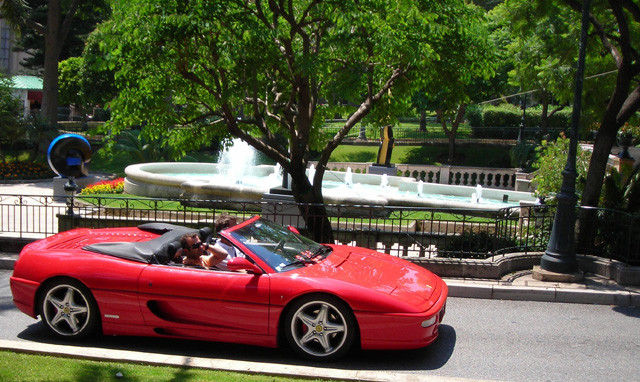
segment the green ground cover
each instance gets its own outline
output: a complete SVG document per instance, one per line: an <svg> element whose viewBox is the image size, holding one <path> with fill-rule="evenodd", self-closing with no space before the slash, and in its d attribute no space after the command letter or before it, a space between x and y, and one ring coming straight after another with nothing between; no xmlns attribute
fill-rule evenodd
<svg viewBox="0 0 640 382"><path fill-rule="evenodd" d="M153 366L140 364L117 362L107 362L70 359L66 358L0 351L0 380L5 381L38 382L49 381L53 382L102 381L152 381L156 382L169 381L187 381L192 382L201 381L234 382L271 381L275 382L288 381L321 381L317 379L299 379L261 375L247 374L190 368L183 368L164 366ZM119 372L122 376L118 377Z"/></svg>

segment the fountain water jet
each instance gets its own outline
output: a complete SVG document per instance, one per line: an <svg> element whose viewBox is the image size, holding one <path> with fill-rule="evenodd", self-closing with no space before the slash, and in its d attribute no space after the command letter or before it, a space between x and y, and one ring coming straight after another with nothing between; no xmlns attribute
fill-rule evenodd
<svg viewBox="0 0 640 382"><path fill-rule="evenodd" d="M313 181L315 174L315 166L312 164L311 164L307 172L307 175L310 182L313 186Z"/></svg>
<svg viewBox="0 0 640 382"><path fill-rule="evenodd" d="M381 175L380 186L384 188L389 186L388 176L387 174L383 174Z"/></svg>
<svg viewBox="0 0 640 382"><path fill-rule="evenodd" d="M351 167L348 167L346 172L345 175L345 184L348 186L352 186L353 184L353 176L352 172Z"/></svg>

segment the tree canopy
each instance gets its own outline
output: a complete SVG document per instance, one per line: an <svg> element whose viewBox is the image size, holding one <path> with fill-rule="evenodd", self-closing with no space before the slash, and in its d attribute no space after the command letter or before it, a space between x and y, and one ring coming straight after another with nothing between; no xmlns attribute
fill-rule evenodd
<svg viewBox="0 0 640 382"><path fill-rule="evenodd" d="M413 90L424 88L445 67L469 65L470 47L451 43L465 38L478 18L475 6L453 0L437 1L336 0L242 1L217 2L158 0L113 1L113 19L101 25L98 32L106 65L114 69L119 95L112 104L113 114L111 127L115 132L130 125L144 123L146 135L169 135L169 144L185 147L198 141L204 142L220 134L239 137L278 163L291 175L294 196L297 202L322 203L321 180L330 154L357 123L363 120L380 126L392 122L399 109L407 107ZM345 116L346 122L334 136L322 136L320 129L326 118L338 114ZM311 148L322 152L315 177L311 183L305 174ZM188 125L189 129L171 129L177 125Z"/></svg>
<svg viewBox="0 0 640 382"><path fill-rule="evenodd" d="M82 37L92 30L95 23L103 17L108 16L108 8L104 1L91 1L73 0L69 1L55 0L5 0L0 3L0 10L4 18L15 27L22 31L21 47L33 56L25 63L33 69L42 70L43 76L43 94L42 111L48 123L55 123L57 119L58 93L58 61L68 55L79 54L82 50Z"/></svg>

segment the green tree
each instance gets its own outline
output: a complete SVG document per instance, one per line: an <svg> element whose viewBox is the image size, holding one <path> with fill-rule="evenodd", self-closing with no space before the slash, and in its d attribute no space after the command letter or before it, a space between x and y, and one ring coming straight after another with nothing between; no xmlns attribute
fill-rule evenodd
<svg viewBox="0 0 640 382"><path fill-rule="evenodd" d="M0 141L3 143L8 143L10 144L21 138L24 138L25 132L25 126L22 120L22 105L20 100L13 96L12 91L12 82L1 74L0 75ZM0 146L0 160L6 160Z"/></svg>
<svg viewBox="0 0 640 382"><path fill-rule="evenodd" d="M61 104L72 104L83 113L90 112L93 107L106 105L117 95L114 83L113 71L99 64L96 60L95 50L98 49L95 38L88 43L83 56L79 57L72 57L59 63L59 96Z"/></svg>
<svg viewBox="0 0 640 382"><path fill-rule="evenodd" d="M43 69L43 92L42 111L47 123L55 123L57 119L58 93L58 61L67 57L66 55L79 54L82 50L82 35L89 33L100 18L108 16L108 7L104 1L60 0L6 0L1 2L0 9L3 18L22 31L22 47L34 56L25 63L35 69Z"/></svg>
<svg viewBox="0 0 640 382"><path fill-rule="evenodd" d="M81 72L83 65L83 61L82 57L72 57L59 63L59 77L58 81L59 85L59 101L61 105L70 104L74 105L81 110L83 109L84 103L81 93L82 93L82 77Z"/></svg>
<svg viewBox="0 0 640 382"><path fill-rule="evenodd" d="M593 39L588 43L596 44L607 57L617 70L606 107L602 110L600 126L598 130L590 163L581 204L587 206L594 206L598 205L609 155L616 140L616 136L619 129L636 114L640 107L640 39L640 4L636 1L607 1L593 4L590 14L590 21ZM564 0L575 12L581 12L581 3L571 0Z"/></svg>
<svg viewBox="0 0 640 382"><path fill-rule="evenodd" d="M419 110L431 109L435 111L439 122L448 139L448 163L454 163L455 155L455 140L458 128L464 119L467 105L471 102L477 102L486 96L486 81L493 76L498 62L495 47L492 43L482 9L468 6L460 16L460 27L445 36L448 44L444 41L440 44L435 45L435 50L441 61L441 65L438 69L437 74L426 79L427 85L421 95L414 96L414 103ZM466 47L462 50L455 47Z"/></svg>
<svg viewBox="0 0 640 382"><path fill-rule="evenodd" d="M598 121L598 129L583 191L581 204L585 206L598 206L610 152L616 141L617 131L636 114L640 106L640 16L640 6L637 1L611 1L592 2L589 17L590 31L587 47L588 52L583 96L584 108L581 118L583 129L591 127L594 119ZM544 83L554 88L563 87L573 89L572 85L562 85L562 81L553 79L554 72L561 73L566 58L576 57L579 22L570 22L580 16L583 3L575 0L535 1L529 5L517 0L504 2L506 9L517 9L522 6L529 10L521 14L523 37L534 38L534 51L548 48L546 59L544 53L531 55L535 60L527 59L529 71L539 72L539 76L551 78ZM590 216L582 216L580 224L590 224L594 219ZM588 226L579 230L581 235L591 232ZM593 214L592 210L580 210L585 214ZM555 97L559 97L560 92L551 92ZM557 32L550 28L559 27Z"/></svg>
<svg viewBox="0 0 640 382"><path fill-rule="evenodd" d="M534 100L540 103L542 110L540 126L544 137L549 126L549 118L569 104L573 100L574 68L577 54L580 23L580 15L566 10L562 3L534 2L522 0L508 0L491 11L491 18L498 27L496 32L509 37L505 42L505 57L513 63L513 67L509 72L509 81L515 87L530 93ZM584 110L589 111L601 107L607 92L602 91L602 82L591 80L585 84L586 93L590 95L585 99ZM614 68L602 58L600 49L593 44L589 46L587 76L609 71ZM593 114L585 112L582 119L585 125L591 125L592 120L586 122L585 118Z"/></svg>
<svg viewBox="0 0 640 382"><path fill-rule="evenodd" d="M457 65L462 52L470 47L452 45L447 37L463 34L469 17L474 16L471 8L456 0L415 2L372 0L323 1L319 0L260 1L250 2L235 0L222 2L134 0L113 2L113 19L99 27L107 65L115 69L119 95L113 103L112 128L116 131L132 124L145 122L147 134L164 135L176 124L191 126L191 139L206 141L221 133L239 137L279 164L292 177L292 188L296 202L313 203L311 214L321 218L306 221L317 240L331 240L329 225L322 202L321 181L330 155L354 126L365 119L380 126L391 121L399 107L406 107L412 90L423 88L427 78L437 76L443 65ZM320 128L327 117L337 114L349 115L344 124L334 136L322 136ZM321 153L313 182L304 175L312 148Z"/></svg>

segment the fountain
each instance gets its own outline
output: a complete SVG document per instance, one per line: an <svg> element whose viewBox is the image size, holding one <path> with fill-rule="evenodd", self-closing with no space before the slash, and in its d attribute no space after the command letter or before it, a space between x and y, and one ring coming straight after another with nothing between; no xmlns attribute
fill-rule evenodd
<svg viewBox="0 0 640 382"><path fill-rule="evenodd" d="M281 166L265 165L246 165L245 159L251 157L245 150L243 154L230 153L229 158L237 158L225 162L224 158L218 163L145 163L128 166L125 170L126 175L124 188L126 193L141 196L179 198L190 200L262 201L272 188L282 185ZM533 204L537 203L536 199L531 193L489 188L427 183L410 178L395 176L353 173L349 167L346 172L325 171L322 184L325 203L330 204L460 208L495 211L510 206L517 206L521 203ZM311 166L307 171L308 178L313 179L316 169ZM234 143L229 152L238 145ZM246 148L240 147L241 152Z"/></svg>

